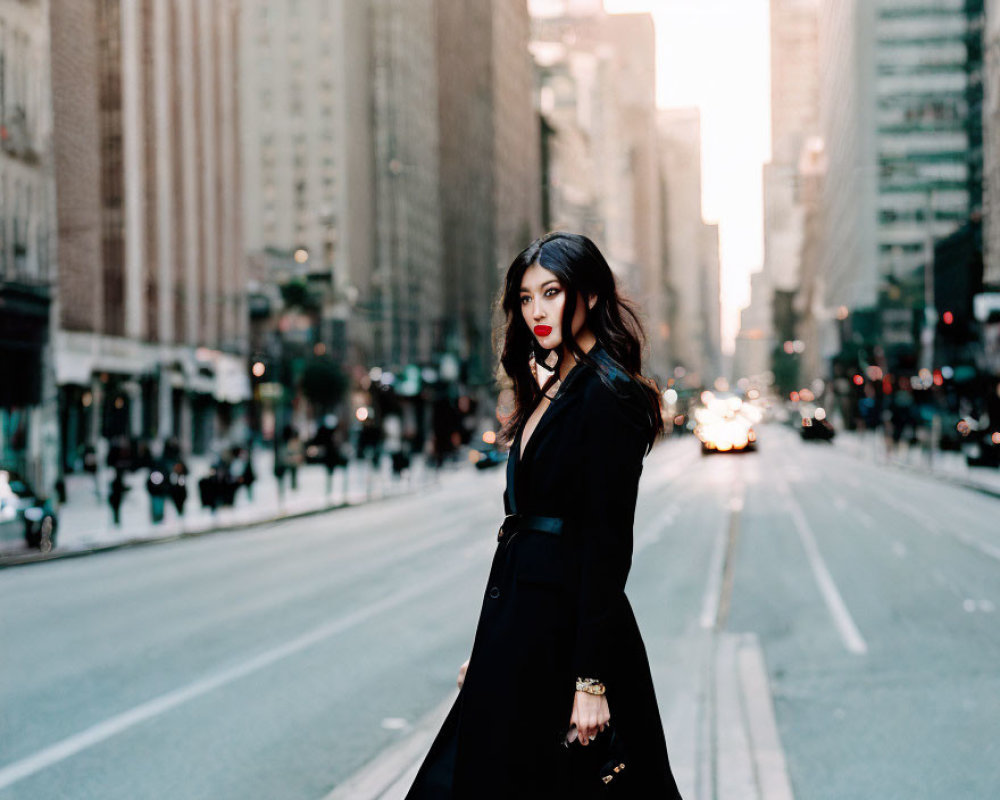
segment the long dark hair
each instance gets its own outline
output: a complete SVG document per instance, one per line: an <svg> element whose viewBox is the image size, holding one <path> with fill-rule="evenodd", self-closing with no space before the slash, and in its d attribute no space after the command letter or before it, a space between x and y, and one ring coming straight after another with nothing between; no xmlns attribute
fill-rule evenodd
<svg viewBox="0 0 1000 800"><path fill-rule="evenodd" d="M581 363L593 367L602 381L617 394L608 367L586 354L573 337L571 325L579 292L586 298L596 294L596 303L587 311L586 324L609 356L642 391L649 404L649 447L664 429L660 409L660 391L654 379L642 376L641 365L645 334L634 304L619 293L614 274L603 255L591 239L581 234L555 231L538 238L516 256L508 269L499 302L507 320L502 331L503 344L500 360L503 371L513 384L514 410L498 434L498 441L507 444L512 442L517 430L530 413L540 393L557 379L556 374L541 388L532 374L529 362L535 337L523 318L520 302L521 281L526 270L536 262L558 278L566 294L561 324L563 342Z"/></svg>

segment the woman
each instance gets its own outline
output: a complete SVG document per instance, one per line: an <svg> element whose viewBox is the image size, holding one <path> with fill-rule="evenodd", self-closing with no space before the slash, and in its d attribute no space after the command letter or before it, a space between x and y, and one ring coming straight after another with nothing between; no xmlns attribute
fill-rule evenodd
<svg viewBox="0 0 1000 800"><path fill-rule="evenodd" d="M633 519L642 460L662 429L657 388L640 374L642 328L634 311L617 293L613 272L593 242L583 235L555 232L540 238L518 255L508 270L501 303L508 319L501 362L512 382L517 406L499 438L510 446L504 504L507 515L500 530L471 655L459 672L460 691L407 796L408 800L513 800L617 796L653 800L680 798L671 770L645 649L624 589L631 562ZM613 733L624 748L624 770L605 783L589 755L597 753Z"/></svg>

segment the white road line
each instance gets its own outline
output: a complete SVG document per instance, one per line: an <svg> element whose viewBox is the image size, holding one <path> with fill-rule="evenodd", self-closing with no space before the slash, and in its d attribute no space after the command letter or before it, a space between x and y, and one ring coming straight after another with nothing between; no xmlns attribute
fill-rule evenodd
<svg viewBox="0 0 1000 800"><path fill-rule="evenodd" d="M718 525L709 564L708 579L703 596L702 611L700 617L700 626L705 629L714 629L717 620L723 574L724 563L729 527L729 514L723 516L721 523Z"/></svg>
<svg viewBox="0 0 1000 800"><path fill-rule="evenodd" d="M192 700L261 670L324 641L376 616L406 603L427 591L446 585L448 580L468 569L469 564L462 559L452 568L429 579L396 592L366 607L333 620L289 641L234 666L204 677L90 727L32 755L0 768L0 790L7 787L106 740L142 722L159 716Z"/></svg>
<svg viewBox="0 0 1000 800"><path fill-rule="evenodd" d="M703 597L702 610L700 617L700 626L705 629L713 629L717 623L725 565L725 556L727 548L732 515L742 512L745 502L745 484L741 478L734 484L733 491L726 506L727 512L723 515L721 523L717 529L709 565L708 579Z"/></svg>
<svg viewBox="0 0 1000 800"><path fill-rule="evenodd" d="M786 482L779 481L777 486L781 494L785 496L789 513L798 532L819 588L833 620L847 650L852 653L863 654L867 653L867 646L850 613L845 604L821 555L811 528L801 508Z"/></svg>

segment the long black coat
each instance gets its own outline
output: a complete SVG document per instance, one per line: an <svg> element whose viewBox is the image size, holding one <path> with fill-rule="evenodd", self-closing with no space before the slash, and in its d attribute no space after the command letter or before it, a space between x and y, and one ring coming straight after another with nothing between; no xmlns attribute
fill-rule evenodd
<svg viewBox="0 0 1000 800"><path fill-rule="evenodd" d="M651 435L647 414L637 388L598 342L587 354L610 367L616 388L629 396L623 399L602 382L595 369L581 361L569 372L529 438L523 458L519 458L521 431L517 433L508 457L504 507L510 514L513 488L518 513L565 518L566 525L561 536L522 529L499 537L464 684L407 796L407 800L515 800L599 797L609 788L575 773L560 742L570 723L577 677L597 678L605 683L612 722L626 743L630 789L615 796L649 800L673 800L680 797L671 770L645 649L624 589L631 563L634 513L642 462Z"/></svg>

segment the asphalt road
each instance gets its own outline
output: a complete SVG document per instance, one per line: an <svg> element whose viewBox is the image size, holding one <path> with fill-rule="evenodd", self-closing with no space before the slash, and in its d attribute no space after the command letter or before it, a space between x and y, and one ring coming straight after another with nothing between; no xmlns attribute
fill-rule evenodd
<svg viewBox="0 0 1000 800"><path fill-rule="evenodd" d="M457 668L470 648L502 508L503 470L455 475L423 494L260 528L0 571L0 798L211 798L319 800L396 742L453 690ZM690 439L663 443L648 457L642 479L629 593L646 641L675 770L686 798L753 797L726 784L728 750L700 732L705 701L705 646L727 633L755 633L762 647L790 782L796 798L991 798L1000 796L1000 524L1000 501L907 473L877 469L824 444L805 445L783 428L764 428L759 453L701 457Z"/></svg>

